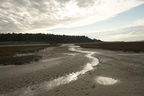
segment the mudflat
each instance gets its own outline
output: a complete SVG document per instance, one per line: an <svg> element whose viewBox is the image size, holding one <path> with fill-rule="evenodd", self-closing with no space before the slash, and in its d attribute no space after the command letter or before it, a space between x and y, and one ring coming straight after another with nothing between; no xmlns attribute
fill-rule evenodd
<svg viewBox="0 0 144 96"><path fill-rule="evenodd" d="M81 70L86 63L89 62L88 58L86 58L83 54L79 54L72 52L68 50L70 48L67 46L61 46L59 47L53 47L42 50L35 54L42 56L42 59L40 61L36 62L32 62L29 64L20 65L16 65L0 66L0 94L3 94L7 96L20 96L23 94L13 94L13 92L22 88L26 88L33 85L42 83L43 82L52 80L68 74L74 72ZM73 56L70 54L78 54L74 56ZM9 94L10 92L10 95L6 95ZM32 95L31 93L30 96Z"/></svg>
<svg viewBox="0 0 144 96"><path fill-rule="evenodd" d="M93 56L99 59L99 64L93 68L95 69L91 71L90 71L85 74L78 76L78 79L67 84L63 84L55 87L50 90L42 92L39 92L39 94L31 94L31 93L28 95L20 94L6 95L22 88L26 88L30 86L37 85L43 82L53 80L65 75L76 72L82 70L85 65L90 62L89 58L85 57L85 53L76 52L68 50L69 49L69 45L65 45L67 46L63 46L51 48L49 48L41 51L38 53L43 55L43 56L42 60L38 62L34 62L31 64L22 65L18 66L12 65L14 66L9 66L5 67L1 66L0 71L0 94L6 94L3 96L143 96L144 92L143 90L144 86L144 53L125 52L119 51L113 51L97 49L86 49L82 48L81 50L89 52L89 51L96 52ZM32 91L35 90L33 87ZM106 79L102 80L104 79L102 78L108 78ZM101 79L98 78L100 77Z"/></svg>
<svg viewBox="0 0 144 96"><path fill-rule="evenodd" d="M144 53L125 52L119 51L114 51L95 49L84 49L90 51L95 51L96 53L94 56L98 58L100 62L98 66L95 67L95 70L91 71L86 74L82 76L80 76L78 80L65 85L58 86L58 87L45 93L37 95L38 96L143 96L144 92L143 90L144 86ZM99 82L97 82L97 78L100 77L105 77L112 78L115 80L117 80L117 83L113 84L103 85L105 84L99 84ZM104 82L106 81L101 81Z"/></svg>

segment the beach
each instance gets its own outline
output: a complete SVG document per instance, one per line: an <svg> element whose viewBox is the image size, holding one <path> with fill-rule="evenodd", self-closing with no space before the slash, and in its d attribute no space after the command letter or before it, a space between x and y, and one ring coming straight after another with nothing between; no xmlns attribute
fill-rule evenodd
<svg viewBox="0 0 144 96"><path fill-rule="evenodd" d="M144 81L144 54L142 53L115 51L96 49L88 49L81 48L77 49L77 47L71 47L78 50L69 50L71 45L64 45L64 46L49 48L42 51L38 53L43 55L42 60L38 62L34 62L31 64L16 66L1 67L0 72L0 93L4 96L143 96L144 92L143 93ZM95 58L98 59L98 64L90 66L91 63ZM71 81L64 81L70 76L74 76ZM53 83L53 82L58 84L54 85L49 85ZM89 52L94 53L89 55ZM76 72L76 74L79 74L75 76Z"/></svg>

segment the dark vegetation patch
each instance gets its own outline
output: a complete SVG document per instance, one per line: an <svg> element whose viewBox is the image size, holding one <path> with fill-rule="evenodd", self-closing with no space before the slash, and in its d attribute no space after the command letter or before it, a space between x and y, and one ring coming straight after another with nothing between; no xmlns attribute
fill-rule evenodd
<svg viewBox="0 0 144 96"><path fill-rule="evenodd" d="M97 43L86 43L76 44L84 48L94 48L101 49L116 50L121 50L125 52L126 51L131 51L139 53L140 52L144 52L144 42L101 42Z"/></svg>
<svg viewBox="0 0 144 96"><path fill-rule="evenodd" d="M38 56L32 55L31 56L27 56L15 57L6 57L2 58L4 57L0 58L0 64L3 65L21 65L26 63L30 63L32 61L37 61L42 58L40 57L42 56Z"/></svg>
<svg viewBox="0 0 144 96"><path fill-rule="evenodd" d="M41 59L43 57L35 55L34 54L26 56L14 56L17 54L22 54L33 53L46 48L48 47L52 47L57 46L59 45L33 45L25 46L27 45L20 46L16 45L18 46L1 46L0 49L0 65L11 65L11 64L15 65L19 65L27 63L30 63L32 61L37 61Z"/></svg>
<svg viewBox="0 0 144 96"><path fill-rule="evenodd" d="M95 39L91 39L85 36L77 36L61 35L47 34L43 34L39 33L35 34L25 33L26 34L18 33L0 33L0 42L15 42L19 41L20 42L45 42L53 44L60 43L78 43L93 42L100 42L100 40Z"/></svg>
<svg viewBox="0 0 144 96"><path fill-rule="evenodd" d="M0 42L0 45L19 45L17 46L22 45L31 45L34 44L32 45L36 44L40 44L38 45L43 44L44 45L45 44L49 44L46 42L28 42L16 41L3 41L5 42ZM0 39L0 41L1 41L1 40Z"/></svg>

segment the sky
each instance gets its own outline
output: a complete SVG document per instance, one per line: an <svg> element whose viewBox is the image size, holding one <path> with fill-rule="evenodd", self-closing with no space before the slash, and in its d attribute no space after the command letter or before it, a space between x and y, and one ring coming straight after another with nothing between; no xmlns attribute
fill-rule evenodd
<svg viewBox="0 0 144 96"><path fill-rule="evenodd" d="M10 33L14 32L15 33L45 33L65 35L84 35L93 38L99 39L105 41L135 41L144 40L144 0L0 0L0 33Z"/></svg>

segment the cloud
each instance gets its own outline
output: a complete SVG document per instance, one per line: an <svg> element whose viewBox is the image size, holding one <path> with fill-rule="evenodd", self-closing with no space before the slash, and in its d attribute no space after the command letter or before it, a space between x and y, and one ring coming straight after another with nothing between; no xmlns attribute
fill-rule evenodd
<svg viewBox="0 0 144 96"><path fill-rule="evenodd" d="M144 26L136 26L134 27L130 27L121 29L114 31L117 33L113 34L112 34L108 36L109 35L105 36L105 38L104 39L108 41L135 41L144 40Z"/></svg>
<svg viewBox="0 0 144 96"><path fill-rule="evenodd" d="M136 21L132 23L132 24L122 28L111 30L109 31L97 32L86 34L84 34L92 38L96 38L106 41L135 41L144 40L144 19L140 19Z"/></svg>
<svg viewBox="0 0 144 96"><path fill-rule="evenodd" d="M134 22L130 25L128 26L144 26L144 19L140 19Z"/></svg>
<svg viewBox="0 0 144 96"><path fill-rule="evenodd" d="M38 30L44 28L44 29L61 28L74 27L81 26L97 22L111 18L117 15L118 14L131 9L142 4L144 4L144 1L138 0L0 0L0 32L17 32L30 31L38 29Z"/></svg>

